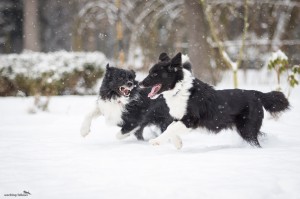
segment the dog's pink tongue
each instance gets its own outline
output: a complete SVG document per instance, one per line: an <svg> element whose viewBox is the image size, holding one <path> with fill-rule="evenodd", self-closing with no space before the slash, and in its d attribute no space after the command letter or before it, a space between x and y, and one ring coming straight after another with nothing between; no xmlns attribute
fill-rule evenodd
<svg viewBox="0 0 300 199"><path fill-rule="evenodd" d="M156 94L156 92L157 86L153 86L150 93L148 95L149 98L151 98L155 96Z"/></svg>

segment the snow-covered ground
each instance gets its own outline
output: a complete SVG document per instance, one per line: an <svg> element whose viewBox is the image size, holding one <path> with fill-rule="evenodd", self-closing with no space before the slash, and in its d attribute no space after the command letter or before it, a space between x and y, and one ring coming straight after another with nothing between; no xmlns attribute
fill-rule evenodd
<svg viewBox="0 0 300 199"><path fill-rule="evenodd" d="M200 129L183 137L183 149L178 151L170 143L155 148L146 142L136 141L134 137L119 141L114 137L120 128L107 126L102 116L94 121L92 127L92 133L85 138L80 137L79 128L84 115L94 102L97 96L89 96L83 97L75 96L53 97L50 102L49 111L35 114L28 114L27 109L33 102L33 98L18 98L12 97L0 98L0 198L8 198L4 194L16 194L21 193L25 190L31 193L27 198L47 199L58 198L104 198L136 198L167 199L200 198L261 199L280 198L285 199L300 198L300 88L296 88L290 98L291 110L285 113L277 120L271 119L269 115L265 116L262 130L267 135L260 139L262 149L253 148L243 142L239 136L233 131L225 131L217 135L211 135ZM272 87L252 85L247 87L264 91L268 91Z"/></svg>

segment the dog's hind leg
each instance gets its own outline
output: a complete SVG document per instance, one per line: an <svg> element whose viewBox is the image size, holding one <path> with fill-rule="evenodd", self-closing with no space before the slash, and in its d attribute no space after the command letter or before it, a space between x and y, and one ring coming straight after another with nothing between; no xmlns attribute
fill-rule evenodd
<svg viewBox="0 0 300 199"><path fill-rule="evenodd" d="M258 140L259 130L257 127L257 124L255 124L249 120L248 120L244 122L246 123L239 124L237 125L237 129L240 135L245 141L254 146L261 148L261 147Z"/></svg>
<svg viewBox="0 0 300 199"><path fill-rule="evenodd" d="M99 105L95 105L94 109L87 114L84 119L81 126L80 132L83 137L87 136L90 132L90 128L93 118L97 117L97 116L101 115L101 112L98 106Z"/></svg>
<svg viewBox="0 0 300 199"><path fill-rule="evenodd" d="M178 149L182 148L182 141L180 137L179 138L179 134L188 132L189 130L182 121L176 121L172 122L162 134L156 138L149 141L150 144L155 145L159 145L170 140L174 146Z"/></svg>
<svg viewBox="0 0 300 199"><path fill-rule="evenodd" d="M237 117L236 122L236 126L239 133L242 138L250 144L259 148L261 148L261 146L258 140L258 136L260 135L260 129L262 124L263 116L263 110L261 106L257 105L253 106L252 105L252 110L247 110Z"/></svg>
<svg viewBox="0 0 300 199"><path fill-rule="evenodd" d="M136 132L138 129L139 131L140 126L137 125L127 121L128 122L125 122L122 126L121 130L116 134L116 138L120 140L125 138Z"/></svg>
<svg viewBox="0 0 300 199"><path fill-rule="evenodd" d="M139 124L139 128L135 129L134 133L135 137L139 140L144 140L143 131L145 127L149 124L148 120L145 120Z"/></svg>
<svg viewBox="0 0 300 199"><path fill-rule="evenodd" d="M144 140L143 133L143 131L145 127L146 126L142 125L134 132L135 137L139 140Z"/></svg>
<svg viewBox="0 0 300 199"><path fill-rule="evenodd" d="M251 123L245 123L245 126L241 126L237 125L237 129L241 137L247 142L252 145L260 148L261 147L259 143L258 138L257 139L259 132L257 131L258 130L251 127L253 126L249 124Z"/></svg>

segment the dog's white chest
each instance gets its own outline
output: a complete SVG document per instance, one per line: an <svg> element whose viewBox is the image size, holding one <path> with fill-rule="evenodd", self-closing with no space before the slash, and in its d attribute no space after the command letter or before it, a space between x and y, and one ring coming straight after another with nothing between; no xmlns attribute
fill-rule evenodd
<svg viewBox="0 0 300 199"><path fill-rule="evenodd" d="M170 115L176 119L180 119L186 114L187 110L188 101L190 96L190 91L189 91L192 86L194 77L193 79L192 75L188 71L184 69L183 71L184 73L184 77L182 81L177 83L174 88L174 89L167 91L163 92L163 95L170 110Z"/></svg>
<svg viewBox="0 0 300 199"><path fill-rule="evenodd" d="M174 96L174 94L172 93L164 93L164 96L166 100L166 102L170 110L170 115L175 118L177 119L181 119L186 113L187 106L187 102L189 98L189 94L187 93L183 95L180 94L180 90L178 94Z"/></svg>
<svg viewBox="0 0 300 199"><path fill-rule="evenodd" d="M120 98L116 100L113 99L109 101L110 100L101 100L101 98L98 102L98 105L101 111L101 112L104 116L107 123L111 125L117 125L122 124L123 120L122 119L122 114L125 110L125 106L128 102L128 100L124 98Z"/></svg>

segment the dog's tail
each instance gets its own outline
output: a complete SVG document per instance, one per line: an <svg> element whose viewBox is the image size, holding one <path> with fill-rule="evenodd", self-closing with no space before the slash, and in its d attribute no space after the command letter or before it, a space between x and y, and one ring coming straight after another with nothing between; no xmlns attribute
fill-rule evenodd
<svg viewBox="0 0 300 199"><path fill-rule="evenodd" d="M258 96L262 103L264 108L273 115L275 116L279 113L289 109L290 106L289 103L288 99L285 97L283 93L278 91L274 91L266 93L264 93L257 91L256 94Z"/></svg>
<svg viewBox="0 0 300 199"><path fill-rule="evenodd" d="M192 65L191 67L190 57L189 59L188 55L183 55L182 53L182 67L190 71L192 71Z"/></svg>

